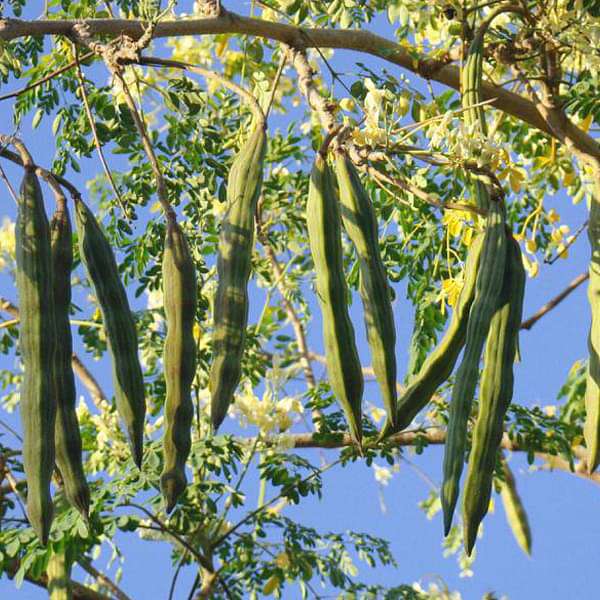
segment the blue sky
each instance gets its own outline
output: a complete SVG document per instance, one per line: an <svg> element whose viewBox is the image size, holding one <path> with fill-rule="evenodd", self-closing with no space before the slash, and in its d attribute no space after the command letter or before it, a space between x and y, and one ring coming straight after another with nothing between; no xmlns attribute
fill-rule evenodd
<svg viewBox="0 0 600 600"><path fill-rule="evenodd" d="M366 565L358 564L361 576L370 581L392 585L420 580L433 581L439 576L452 589L460 591L465 599L478 598L488 590L512 598L575 598L585 600L597 597L595 578L600 547L600 496L596 485L566 473L530 472L522 456L514 456L511 462L521 495L527 507L533 533L533 557L528 558L519 550L505 521L502 507L498 496L495 513L484 520L484 536L478 543L473 578L460 579L455 558L443 559L441 515L429 522L416 504L427 496L429 488L415 470L402 461L399 472L385 489L375 485L372 470L360 463L328 472L324 477L324 499L307 499L299 506L286 509L289 516L325 531L358 530L389 538L399 567L370 572ZM521 332L522 363L516 367L514 401L528 406L554 404L557 392L574 360L585 358L589 312L584 285L530 331ZM160 544L142 542L129 534L121 546L126 557L122 586L132 598L166 598L171 575L168 549ZM585 236L580 236L566 261L560 260L550 266L542 264L538 278L527 282L524 316L528 316L567 285L569 281L587 268L589 253ZM404 370L412 326L412 308L399 293L395 307L399 369ZM32 132L25 126L22 135L40 163L48 165L53 149L46 124ZM574 206L562 194L548 197L546 208L555 207L573 231L586 219L586 206ZM438 485L441 477L442 448L430 448L421 457L409 457ZM358 302L353 303L353 311L363 364L370 364ZM185 598L194 575L190 569L182 573L176 598ZM0 295L16 300L15 288L5 274L0 274ZM316 320L308 331L310 346L318 351L322 347L319 324ZM17 597L30 599L45 598L46 593L25 583ZM5 214L14 219L14 204L6 192L0 205L0 222ZM108 364L104 362L91 364L95 374L102 382L109 382ZM9 134L11 118L9 105L0 105L1 121ZM0 597L13 597L14 585L4 579L0 581ZM247 488L250 506L254 506L258 482L252 477ZM342 70L348 69L349 53L344 53L332 63ZM16 186L20 173L3 160L2 164ZM369 29L389 35L389 25L382 20ZM382 62L352 54L372 68L382 68ZM0 369L12 366L14 358L0 356ZM83 177L69 172L69 177L83 188ZM117 168L124 168L117 157L109 156L109 161ZM375 393L375 384L368 384L365 397ZM323 456L331 460L337 453L323 450ZM157 565L169 565L169 570L156 569ZM318 460L315 450L305 454ZM98 163L88 163L91 169L99 169ZM19 425L15 414L8 421ZM387 510L381 511L381 494ZM103 554L99 564L104 564L108 556ZM414 85L417 79L408 74Z"/></svg>

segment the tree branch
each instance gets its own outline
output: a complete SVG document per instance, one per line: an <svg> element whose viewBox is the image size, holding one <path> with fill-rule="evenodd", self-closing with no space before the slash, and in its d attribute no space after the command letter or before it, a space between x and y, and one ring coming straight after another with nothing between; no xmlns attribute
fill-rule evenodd
<svg viewBox="0 0 600 600"><path fill-rule="evenodd" d="M81 197L81 195L77 188L70 182L61 176L53 173L35 164L33 166L37 175L46 181L50 178L54 178L59 184L69 191L70 194L75 197ZM6 148L0 146L0 156L1 156L20 166L24 166L23 160L21 158L17 153L13 152ZM10 136L0 134L0 143L2 144L6 143Z"/></svg>
<svg viewBox="0 0 600 600"><path fill-rule="evenodd" d="M68 64L53 71L40 79L29 84L17 90L0 96L0 101L1 101L17 97L22 94L27 92L60 75L76 66L77 62L74 60ZM92 51L82 56L79 60L84 61L95 55ZM1 27L1 20L0 22L0 29Z"/></svg>
<svg viewBox="0 0 600 600"><path fill-rule="evenodd" d="M385 441L386 445L401 447L424 445L443 445L446 441L446 430L438 427L433 427L419 430L405 431L391 435ZM292 434L288 435L289 443L294 449L319 448L333 449L354 446L350 433L342 432L330 435L325 439L323 435L308 433ZM545 462L546 468L563 470L594 482L600 485L600 472L588 473L585 458L587 452L584 448L578 447L573 450L574 455L581 461L576 465L574 472L571 470L568 462L560 457L541 452L535 452L536 457ZM526 452L529 450L512 439L504 432L501 443L501 448L515 452ZM367 441L364 448L370 448ZM272 443L276 443L275 437ZM268 438L264 441L269 442Z"/></svg>
<svg viewBox="0 0 600 600"><path fill-rule="evenodd" d="M109 589L117 600L131 600L131 598L116 585L111 579L94 567L91 561L87 557L83 556L77 559L77 561L80 566L100 584Z"/></svg>
<svg viewBox="0 0 600 600"><path fill-rule="evenodd" d="M530 317L521 323L520 329L530 330L541 318L556 307L578 287L587 280L589 279L589 272L586 271L573 279L565 289L545 304L535 313Z"/></svg>
<svg viewBox="0 0 600 600"><path fill-rule="evenodd" d="M72 600L113 600L110 597L100 593L73 580L69 580L69 584L72 592ZM39 587L46 589L48 588L48 577L44 574L37 578L31 576L26 574L24 579L30 583ZM16 560L7 566L6 572L11 580L15 576L19 568L19 562Z"/></svg>
<svg viewBox="0 0 600 600"><path fill-rule="evenodd" d="M324 48L352 50L374 56L413 72L427 79L431 79L455 89L460 90L460 70L458 66L446 63L452 58L431 59L393 41L365 30L323 29L307 29L260 19L245 17L223 9L220 15L212 18L166 20L155 24L152 37L159 38L194 35L231 34L245 34L278 41L300 50L308 48ZM482 85L482 96L491 100L493 106L570 145L583 155L600 162L600 147L595 140L568 120L557 129L552 116L540 111L540 106L519 95L485 81ZM36 20L2 19L0 23L0 39L6 41L25 36L65 35L72 37L79 27L85 27L90 36L127 36L137 40L146 33L148 24L142 20L115 19L65 20Z"/></svg>
<svg viewBox="0 0 600 600"><path fill-rule="evenodd" d="M79 55L77 46L73 43L73 52L75 56L76 70L76 74L83 104L99 158L116 198L120 206L124 216L128 217L128 212L126 208L122 197L106 160L98 134L85 86L85 81L81 67Z"/></svg>

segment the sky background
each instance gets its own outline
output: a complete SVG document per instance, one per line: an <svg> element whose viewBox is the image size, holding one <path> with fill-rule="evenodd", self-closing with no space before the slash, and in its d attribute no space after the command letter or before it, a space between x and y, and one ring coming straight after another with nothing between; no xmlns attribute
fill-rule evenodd
<svg viewBox="0 0 600 600"><path fill-rule="evenodd" d="M357 562L362 580L391 585L421 580L425 585L439 578L466 599L479 598L490 590L514 600L529 598L575 598L582 600L597 598L596 572L600 550L600 496L597 485L563 472L530 471L522 456L513 455L510 464L517 477L518 489L527 509L533 535L533 555L529 559L520 551L507 525L499 497L495 495L496 509L484 520L484 537L478 541L473 577L461 579L455 557L443 558L441 513L429 522L417 504L429 494L429 486L414 468L404 462L388 486L383 488L375 484L373 470L361 462L325 473L323 499L305 498L299 506L285 509L287 515L322 531L363 531L389 539L399 567L373 570ZM590 315L583 285L530 331L521 332L522 363L516 366L514 401L527 406L553 404L573 362L586 357L586 338ZM172 574L168 546L118 534L117 538L126 557L121 587L133 598L166 598ZM570 250L569 260L560 260L550 266L541 262L539 277L527 281L524 316L529 316L587 268L589 253L585 235ZM404 373L412 328L413 308L404 298L404 286L400 282L394 309L397 329L397 352L400 374ZM49 142L51 119L46 119L38 129L30 131L31 115L25 119L21 135L39 163L48 166L55 146ZM572 206L570 200L561 194L547 197L546 208L556 208L573 232L586 219L585 205ZM438 486L441 478L442 448L428 448L422 456L405 455ZM338 52L331 63L337 70L351 72L355 58L375 69L385 66L382 62L356 53ZM352 310L363 365L370 364L359 302L354 302ZM110 391L109 364L106 360L89 365L106 390ZM190 568L181 573L175 598L186 598L195 573ZM309 346L317 352L322 349L320 325L317 318L308 330ZM0 295L16 302L14 283L5 273L0 273ZM12 120L10 103L0 104L1 133L10 133ZM26 599L46 598L46 592L25 583L16 596ZM4 190L0 216L15 219L14 203ZM259 484L253 474L246 487L249 507L254 506ZM0 598L15 597L14 583L0 579ZM370 31L392 36L390 25L383 19L369 26ZM304 453L315 462L319 460L318 451L328 463L338 452L310 450ZM22 174L5 161L1 163L16 188ZM96 161L82 161L83 171L91 178L100 167ZM86 178L70 171L67 176L83 189ZM114 169L126 168L119 156L107 155ZM0 356L0 369L13 366L14 357ZM365 398L373 397L376 389L374 382L366 384ZM19 429L18 414L8 416L8 422ZM102 82L106 76L96 66L92 72ZM425 90L410 73L406 73L413 85ZM298 597L297 588L292 588L284 597ZM109 554L103 552L97 565L105 564ZM275 127L285 122L277 116L270 124ZM385 64L395 76L402 70ZM83 574L75 569L73 578L83 580ZM319 376L325 374L321 365L314 365ZM255 299L251 306L262 307L262 300ZM140 307L144 298L132 305Z"/></svg>

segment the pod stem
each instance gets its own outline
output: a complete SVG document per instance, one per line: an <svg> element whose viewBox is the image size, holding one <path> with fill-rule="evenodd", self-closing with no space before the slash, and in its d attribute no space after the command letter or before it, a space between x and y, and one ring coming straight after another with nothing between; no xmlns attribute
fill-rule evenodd
<svg viewBox="0 0 600 600"><path fill-rule="evenodd" d="M247 102L256 119L260 123L266 123L266 118L265 113L256 98L250 91L215 72L187 62L161 58L157 57L140 57L138 64L147 66L160 67L187 70L193 73L196 73L208 79L212 79L219 82L223 86L237 94Z"/></svg>

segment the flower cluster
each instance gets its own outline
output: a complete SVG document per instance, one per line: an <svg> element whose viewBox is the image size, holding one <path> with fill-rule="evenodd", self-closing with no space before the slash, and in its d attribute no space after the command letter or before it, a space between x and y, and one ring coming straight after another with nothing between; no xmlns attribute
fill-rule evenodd
<svg viewBox="0 0 600 600"><path fill-rule="evenodd" d="M267 389L261 398L255 395L250 383L246 382L241 386L234 403L229 410L231 416L239 417L242 426L254 425L258 427L263 434L286 431L294 424L294 417L303 413L303 406L298 398L287 396L279 400L271 389Z"/></svg>

